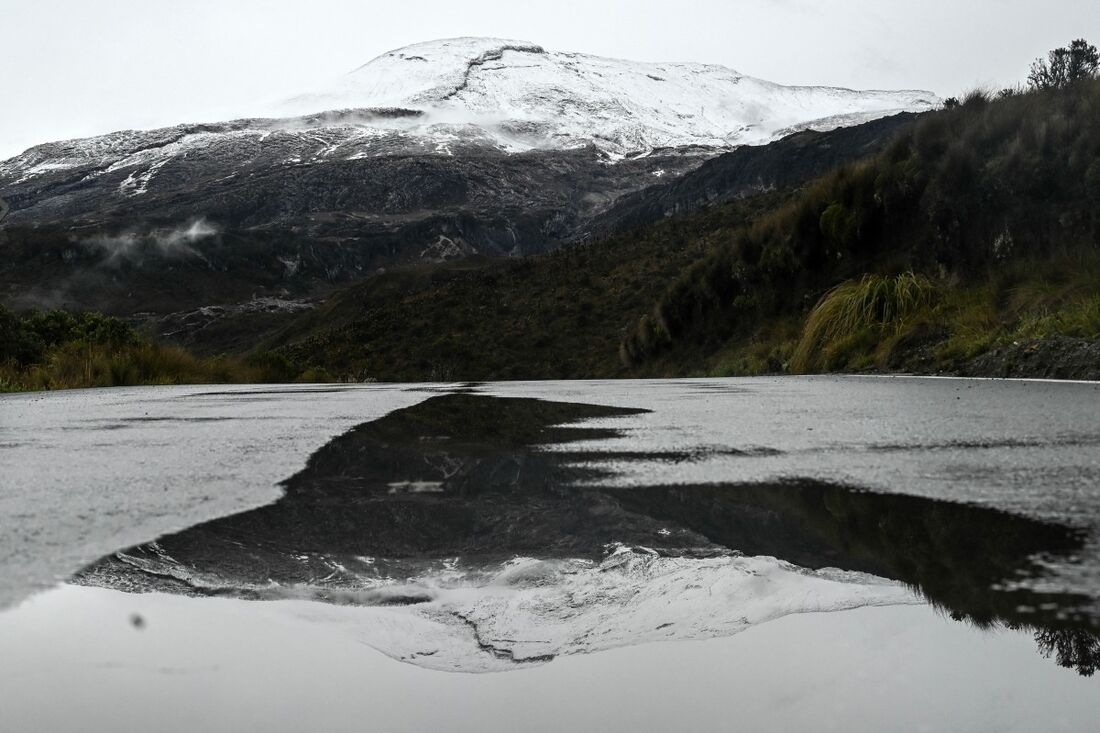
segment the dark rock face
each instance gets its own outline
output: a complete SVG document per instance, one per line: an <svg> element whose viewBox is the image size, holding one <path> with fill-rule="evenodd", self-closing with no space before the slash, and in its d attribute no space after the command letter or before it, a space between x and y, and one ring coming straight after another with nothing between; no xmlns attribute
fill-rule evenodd
<svg viewBox="0 0 1100 733"><path fill-rule="evenodd" d="M259 134L257 121L187 126L41 146L0 167L0 194L12 207L0 236L0 302L16 307L37 306L103 310L118 315L188 311L202 306L239 304L258 298L309 298L384 267L472 256L528 256L759 191L796 185L845 162L878 151L916 116L900 115L829 133L802 132L770 145L739 150L699 164L718 151L691 148L667 150L614 162L594 147L509 154L485 145L474 133L456 140L445 155L394 133L363 140L341 127L308 127L320 121L303 120L304 130L273 129ZM410 110L365 110L356 115L414 115ZM339 147L340 157L325 157Z"/></svg>
<svg viewBox="0 0 1100 733"><path fill-rule="evenodd" d="M110 172L80 167L37 176L24 183L3 186L12 208L9 226L66 226L82 233L116 233L122 229L147 230L203 218L227 230L285 230L322 239L362 238L409 228L425 222L458 224L465 217L483 224L466 232L471 244L486 254L526 254L537 252L548 240L566 238L576 223L624 193L648 185L656 168L679 173L696 166L703 158L674 154L611 164L595 148L510 154L473 147L451 156L403 150L351 160L294 162L294 148L273 156L270 146L279 144L265 141L248 153L240 144L203 148L203 154L169 157L139 189L126 187L133 169L126 167ZM508 232L509 226L525 238L522 242Z"/></svg>
<svg viewBox="0 0 1100 733"><path fill-rule="evenodd" d="M449 155L414 153L305 164L271 163L268 147L256 147L254 159L243 159L239 145L221 155L177 156L156 170L140 194L122 193L135 170L68 169L11 185L0 178L0 189L13 208L1 238L0 299L8 305L94 308L125 316L141 312L168 313L207 305L240 303L254 297L295 297L323 294L327 289L389 266L472 256L525 256L553 250L574 238L582 224L621 195L649 184L656 169L679 173L698 165L702 157L677 153L612 164L594 148L509 154L477 148ZM188 286L173 287L182 274Z"/></svg>
<svg viewBox="0 0 1100 733"><path fill-rule="evenodd" d="M666 217L698 210L708 205L720 203L766 191L795 186L818 177L843 164L878 153L898 135L918 119L918 114L904 113L852 127L825 132L806 131L793 134L769 145L744 147L709 160L696 170L663 184L624 196L605 212L598 215L584 228L587 236L607 234L651 223Z"/></svg>

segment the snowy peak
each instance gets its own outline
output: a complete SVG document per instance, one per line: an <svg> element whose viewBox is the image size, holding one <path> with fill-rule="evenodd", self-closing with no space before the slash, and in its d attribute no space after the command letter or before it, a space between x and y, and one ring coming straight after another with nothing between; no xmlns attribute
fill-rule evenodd
<svg viewBox="0 0 1100 733"><path fill-rule="evenodd" d="M552 201L554 210L572 212L531 226L526 240L556 242L562 231L575 231L580 221L623 194L643 188L667 173L671 178L695 167L704 159L740 146L765 144L794 131L843 128L906 111L925 111L940 103L928 92L863 92L837 88L784 86L747 76L726 67L693 63L647 63L552 51L531 42L488 38L460 38L413 45L385 53L332 83L246 118L141 131L129 130L91 138L39 145L0 164L0 195L12 205L8 222L99 222L107 218L130 219L141 209L162 221L167 206L182 224L195 216L170 202L203 191L204 205L213 200L225 207L224 216L256 226L324 211L343 218L349 210L376 215L437 214L461 201L490 209L512 196L528 210L533 199ZM288 179L305 188L288 204L267 209L254 203L289 195ZM338 186L320 171L325 169L371 171ZM414 158L447 173L418 175ZM504 237L486 235L485 242L517 244L512 230ZM487 156L502 168L490 175L480 163ZM547 156L559 156L573 172L549 164ZM271 185L262 196L242 190ZM421 251L438 240L439 231L418 247ZM536 169L542 178L535 187L527 179ZM512 153L536 153L518 161Z"/></svg>
<svg viewBox="0 0 1100 733"><path fill-rule="evenodd" d="M437 130L472 124L485 131L504 149L565 148L594 144L614 156L645 154L655 149L694 146L725 148L762 143L797 129L831 129L903 111L924 111L940 104L934 93L918 91L886 92L823 87L789 87L749 77L722 66L692 63L644 63L581 54L551 52L532 42L486 38L459 38L417 44L391 51L363 65L328 88L291 99L277 110L281 116L297 116L327 109L406 108L424 112L426 125Z"/></svg>
<svg viewBox="0 0 1100 733"><path fill-rule="evenodd" d="M304 164L411 154L459 155L472 150L511 153L539 150L570 150L593 146L614 160L666 150L716 153L744 145L763 144L800 129L831 130L903 112L923 112L941 104L934 93L918 91L856 91L842 88L785 86L746 76L723 66L693 63L646 63L551 51L531 42L488 38L460 38L416 44L385 53L328 85L267 108L255 117L220 123L178 126L154 131L127 131L87 139L38 146L0 165L0 185L11 185L84 167L92 177L129 165L162 162L182 156L215 155L238 168L241 162Z"/></svg>
<svg viewBox="0 0 1100 733"><path fill-rule="evenodd" d="M416 44L392 51L374 59L351 73L352 82L371 98L385 99L387 94L395 94L395 100L430 104L451 99L465 91L475 70L490 63L503 61L505 54L523 54L546 55L545 49L533 43L487 38L459 38Z"/></svg>

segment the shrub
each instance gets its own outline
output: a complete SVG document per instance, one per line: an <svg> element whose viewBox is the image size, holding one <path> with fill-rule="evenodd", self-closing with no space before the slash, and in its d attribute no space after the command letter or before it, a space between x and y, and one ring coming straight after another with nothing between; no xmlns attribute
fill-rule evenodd
<svg viewBox="0 0 1100 733"><path fill-rule="evenodd" d="M1100 70L1100 54L1095 46L1082 39L1078 39L1071 42L1068 47L1061 47L1050 51L1046 59L1039 58L1032 65L1028 80L1030 86L1036 90L1064 89L1076 83L1089 79L1096 79Z"/></svg>
<svg viewBox="0 0 1100 733"><path fill-rule="evenodd" d="M20 316L0 307L0 391L11 391L162 384L235 383L314 381L331 381L331 375L318 369L305 372L284 355L261 351L243 359L227 357L201 359L180 348L151 343L123 321L96 313L75 314L62 311L33 312Z"/></svg>

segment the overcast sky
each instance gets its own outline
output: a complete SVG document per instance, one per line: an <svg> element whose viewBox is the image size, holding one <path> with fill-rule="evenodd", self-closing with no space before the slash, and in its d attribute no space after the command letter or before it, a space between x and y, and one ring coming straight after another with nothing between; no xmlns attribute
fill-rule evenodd
<svg viewBox="0 0 1100 733"><path fill-rule="evenodd" d="M420 41L467 35L495 36L532 41L551 49L650 61L694 61L723 64L745 73L783 83L838 85L859 88L920 88L948 96L980 84L998 88L1024 79L1031 59L1078 36L1100 42L1100 0L633 0L182 0L0 0L0 160L37 143L128 128L223 119L252 112L262 103L293 96L356 67L387 50Z"/></svg>

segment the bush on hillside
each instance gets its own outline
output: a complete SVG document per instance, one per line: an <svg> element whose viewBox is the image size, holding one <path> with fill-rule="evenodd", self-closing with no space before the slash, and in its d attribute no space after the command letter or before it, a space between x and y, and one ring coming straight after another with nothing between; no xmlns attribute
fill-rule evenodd
<svg viewBox="0 0 1100 733"><path fill-rule="evenodd" d="M929 114L877 156L839 169L807 186L790 204L763 216L726 239L669 285L648 319L626 338L620 352L627 365L636 365L677 344L720 344L766 317L804 313L835 284L870 273L888 274L909 271L964 280L977 278L1011 260L1043 259L1079 250L1095 251L1100 237L1100 80L993 99L977 91L954 107Z"/></svg>
<svg viewBox="0 0 1100 733"><path fill-rule="evenodd" d="M330 377L321 370L304 371L284 356L265 352L254 354L243 359L223 357L200 359L182 349L152 343L123 321L96 313L73 313L55 310L18 315L0 306L0 392L50 389L160 384L237 383L309 381L330 381Z"/></svg>
<svg viewBox="0 0 1100 733"><path fill-rule="evenodd" d="M1100 54L1095 46L1082 39L1078 39L1071 42L1068 47L1061 47L1050 51L1046 59L1039 58L1032 65L1028 81L1031 88L1040 90L1063 89L1079 82L1097 78L1100 73Z"/></svg>

